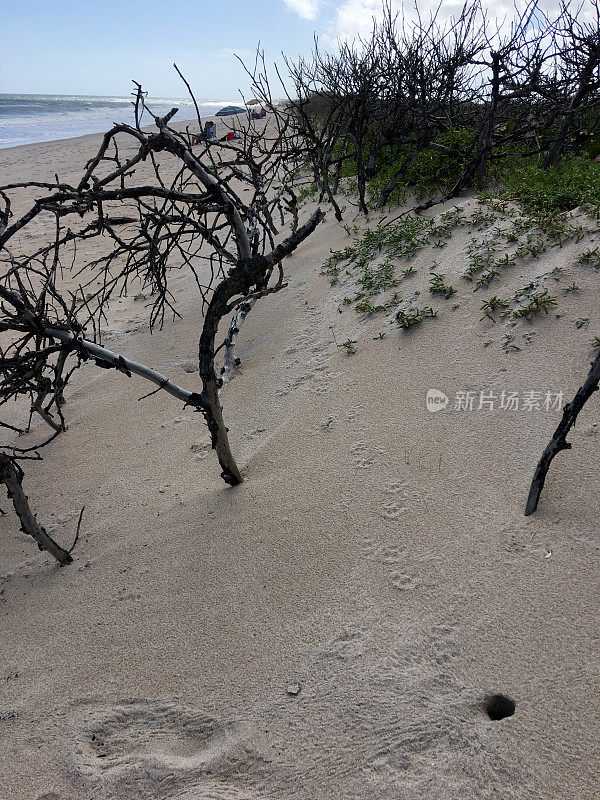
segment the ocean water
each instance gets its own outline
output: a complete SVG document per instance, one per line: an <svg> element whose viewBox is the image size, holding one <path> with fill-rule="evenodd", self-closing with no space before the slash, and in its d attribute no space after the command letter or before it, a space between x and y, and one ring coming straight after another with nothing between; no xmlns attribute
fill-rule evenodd
<svg viewBox="0 0 600 800"><path fill-rule="evenodd" d="M64 96L52 95L18 95L0 94L0 148L58 139L68 138L107 131L115 122L134 124L133 97ZM188 99L148 98L147 103L155 114L164 115L173 107L178 107L179 111L174 118L174 122L195 119L196 115L193 103ZM198 100L201 116L210 116L222 107L237 102L229 100ZM146 113L141 124L151 125L153 120Z"/></svg>

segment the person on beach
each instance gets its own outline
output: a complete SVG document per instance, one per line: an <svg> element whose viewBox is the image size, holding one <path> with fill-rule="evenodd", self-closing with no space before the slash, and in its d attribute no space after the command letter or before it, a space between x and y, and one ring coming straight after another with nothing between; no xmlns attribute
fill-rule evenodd
<svg viewBox="0 0 600 800"><path fill-rule="evenodd" d="M204 130L194 137L192 144L199 144L201 141L216 138L216 124L212 121L207 121L204 126Z"/></svg>

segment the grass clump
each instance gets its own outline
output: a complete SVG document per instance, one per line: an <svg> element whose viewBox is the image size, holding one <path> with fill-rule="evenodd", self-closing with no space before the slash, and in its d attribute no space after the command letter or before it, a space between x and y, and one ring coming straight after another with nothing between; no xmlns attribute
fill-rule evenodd
<svg viewBox="0 0 600 800"><path fill-rule="evenodd" d="M458 291L451 285L446 284L444 275L440 273L432 272L430 274L430 281L429 290L431 294L438 294L443 295L447 300Z"/></svg>
<svg viewBox="0 0 600 800"><path fill-rule="evenodd" d="M432 318L437 316L437 312L430 307L426 307L422 309L416 309L409 311L400 310L396 315L396 319L398 326L404 330L408 330L413 327L422 323L427 316Z"/></svg>
<svg viewBox="0 0 600 800"><path fill-rule="evenodd" d="M557 300L548 294L547 289L542 292L529 295L529 303L515 310L513 313L514 317L528 318L542 312L548 315L550 308L557 306Z"/></svg>
<svg viewBox="0 0 600 800"><path fill-rule="evenodd" d="M578 262L581 264L594 267L595 270L600 270L600 247L596 247L585 250L579 257Z"/></svg>
<svg viewBox="0 0 600 800"><path fill-rule="evenodd" d="M480 321L487 317L494 322L496 321L493 315L496 312L501 312L509 307L509 303L506 301L501 299L494 295L492 298L482 303L481 309L484 313L480 320Z"/></svg>

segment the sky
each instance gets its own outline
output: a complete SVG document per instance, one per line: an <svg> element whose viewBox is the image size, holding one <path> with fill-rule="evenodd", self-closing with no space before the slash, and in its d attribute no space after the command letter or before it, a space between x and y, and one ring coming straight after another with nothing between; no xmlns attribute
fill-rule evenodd
<svg viewBox="0 0 600 800"><path fill-rule="evenodd" d="M0 51L2 55L0 71L0 93L25 94L128 95L132 79L139 81L152 97L184 97L187 91L171 65L176 62L200 100L236 100L240 88L247 95L248 81L234 54L251 63L259 42L269 64L281 60L281 50L291 57L310 54L315 32L325 47L335 47L335 42L369 32L374 16L380 16L381 0L195 0L19 0L0 0ZM483 0L492 16L510 15L513 0ZM462 0L441 0L440 18L450 17L462 7ZM440 1L418 0L419 10L426 14ZM558 5L550 0L541 0L546 8ZM391 0L394 8L401 9L400 0ZM273 87L274 97L284 94Z"/></svg>

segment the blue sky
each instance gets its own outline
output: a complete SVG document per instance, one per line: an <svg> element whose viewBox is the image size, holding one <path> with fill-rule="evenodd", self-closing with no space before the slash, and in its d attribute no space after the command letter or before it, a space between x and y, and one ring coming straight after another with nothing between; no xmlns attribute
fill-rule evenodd
<svg viewBox="0 0 600 800"><path fill-rule="evenodd" d="M370 29L373 17L381 14L381 0L189 0L7 0L0 0L0 51L2 55L0 93L127 95L135 78L155 97L183 97L186 91L172 67L175 60L191 84L199 100L236 100L238 87L247 93L248 81L232 53L237 52L249 63L259 40L269 63L280 59L281 50L290 56L310 53L315 31L325 47L334 47L337 38L349 39ZM514 0L483 0L490 16L503 17L511 14ZM440 18L447 18L459 10L464 0L441 0ZM426 15L440 0L417 0L420 12ZM545 8L557 7L555 0L541 0ZM401 0L391 0L394 8L401 9ZM407 17L412 14L413 3L407 2ZM279 97L283 93L273 86L273 94ZM519 6L527 0L516 0Z"/></svg>
<svg viewBox="0 0 600 800"><path fill-rule="evenodd" d="M265 0L256 3L245 0L173 0L64 0L1 0L0 5L0 49L3 55L0 73L0 93L17 93L124 95L129 92L132 78L141 82L153 96L185 96L185 90L171 66L175 60L188 79L200 99L235 99L237 87L246 88L247 82L232 53L237 51L248 60L260 40L271 63L282 50L292 55L310 52L314 30L324 20L324 15L312 16L297 12L283 0Z"/></svg>

